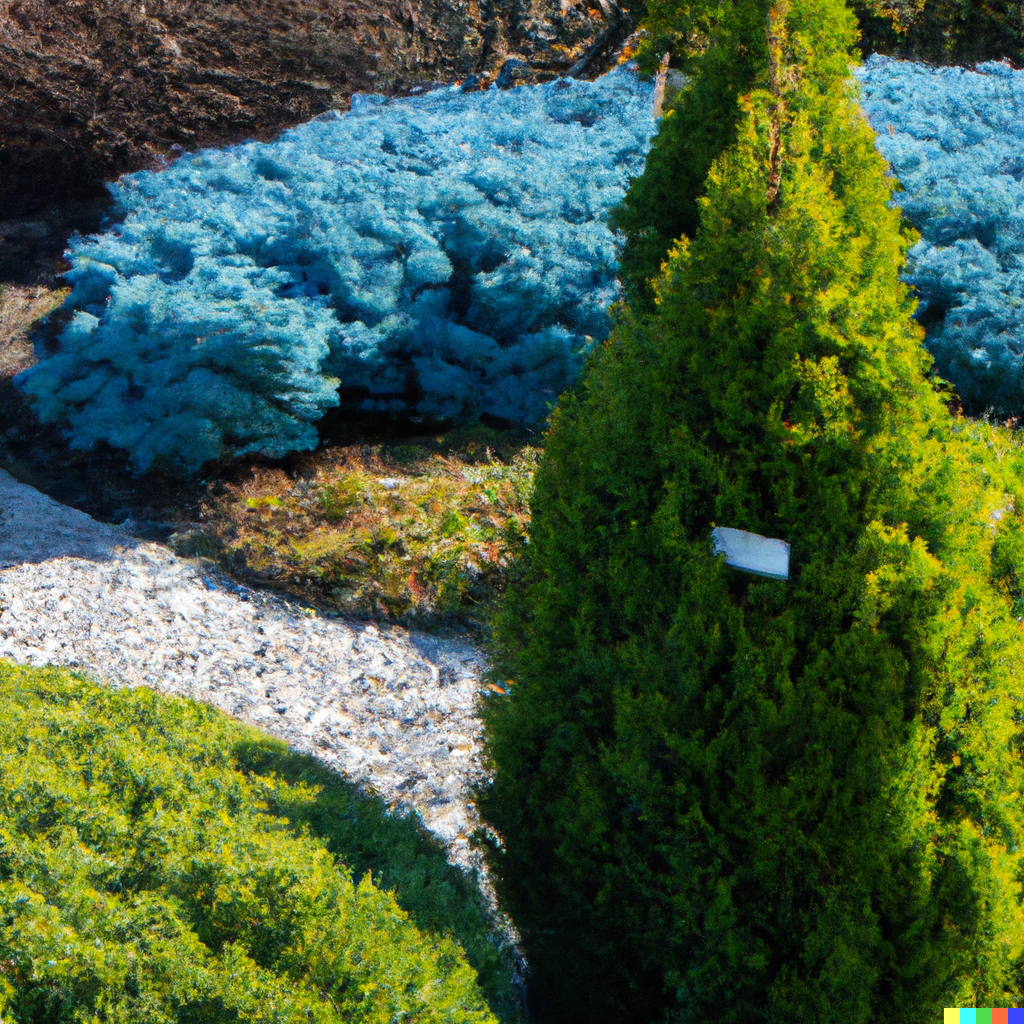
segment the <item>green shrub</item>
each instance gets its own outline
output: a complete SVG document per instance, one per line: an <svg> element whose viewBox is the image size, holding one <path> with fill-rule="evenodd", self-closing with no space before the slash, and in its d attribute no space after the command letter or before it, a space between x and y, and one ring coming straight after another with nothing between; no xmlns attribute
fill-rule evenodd
<svg viewBox="0 0 1024 1024"><path fill-rule="evenodd" d="M1024 539L1021 448L992 426L954 419L933 379L900 270L909 242L889 201L893 187L847 77L856 25L839 0L782 0L771 9L762 46L769 56L756 88L743 98L735 141L711 166L695 236L678 242L654 288L658 303L651 317L620 309L616 330L553 418L531 500L530 540L496 626L496 675L511 693L489 698L485 719L495 782L480 794L482 812L505 842L491 851L502 899L522 933L542 1020L573 1022L915 1022L933 1019L943 1005L1013 1005L1022 992L1021 856L1024 822L1020 716L1024 642L1017 620ZM792 545L792 574L786 582L740 574L711 555L710 532L715 523L784 539Z"/></svg>
<svg viewBox="0 0 1024 1024"><path fill-rule="evenodd" d="M676 238L693 237L699 220L698 205L710 165L736 137L740 99L768 67L763 26L770 4L765 0L648 0L643 21L644 37L638 56L643 71L654 73L663 54L670 53L672 66L688 75L689 83L665 113L642 173L633 180L621 204L611 211L611 224L625 235L619 267L627 301L636 312L650 312L654 305L651 285ZM1005 58L1024 63L1024 4L1009 0L851 0L859 22L862 49L947 64L964 64Z"/></svg>
<svg viewBox="0 0 1024 1024"><path fill-rule="evenodd" d="M327 848L338 795L319 808L319 793L302 777L286 779L272 770L289 762L285 748L201 705L140 690L114 692L56 670L27 670L0 663L0 839L0 1017L13 1022L353 1022L494 1022L464 954L453 938L418 930L390 893L378 889L367 872L357 884Z"/></svg>
<svg viewBox="0 0 1024 1024"><path fill-rule="evenodd" d="M692 236L699 220L698 203L710 165L735 138L740 96L747 93L768 60L761 27L767 10L768 2L654 0L648 5L647 38L638 58L646 71L653 71L660 53L671 49L675 66L689 76L690 82L663 118L641 175L633 180L621 204L611 212L611 224L625 236L618 266L627 301L637 310L653 308L650 280L656 277L672 243L682 235Z"/></svg>

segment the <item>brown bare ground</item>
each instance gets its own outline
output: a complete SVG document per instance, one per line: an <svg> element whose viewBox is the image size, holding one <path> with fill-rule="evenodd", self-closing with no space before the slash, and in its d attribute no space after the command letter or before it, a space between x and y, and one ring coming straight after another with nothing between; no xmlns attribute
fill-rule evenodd
<svg viewBox="0 0 1024 1024"><path fill-rule="evenodd" d="M263 139L330 108L346 109L353 91L402 92L431 82L492 78L510 58L523 62L516 75L525 81L570 71L596 42L611 48L625 33L627 20L609 0L159 0L0 0L0 220L24 217L102 194L102 180L170 158L176 145L189 150L253 138Z"/></svg>
<svg viewBox="0 0 1024 1024"><path fill-rule="evenodd" d="M10 378L33 364L36 358L28 334L32 325L59 305L67 293L67 289L52 289L42 286L0 285L0 379Z"/></svg>

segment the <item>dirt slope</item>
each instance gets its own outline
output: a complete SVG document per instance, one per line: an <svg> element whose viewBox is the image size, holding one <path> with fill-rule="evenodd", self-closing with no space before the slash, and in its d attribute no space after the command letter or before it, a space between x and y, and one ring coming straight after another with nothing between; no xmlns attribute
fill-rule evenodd
<svg viewBox="0 0 1024 1024"><path fill-rule="evenodd" d="M34 217L53 205L97 195L99 182L118 173L158 163L178 146L189 149L253 137L262 139L331 107L345 107L353 91L402 91L434 81L464 80L471 75L495 77L510 58L525 63L515 71L522 79L563 72L619 26L618 8L603 0L322 0L0 0L0 221ZM7 227L8 243L42 228Z"/></svg>

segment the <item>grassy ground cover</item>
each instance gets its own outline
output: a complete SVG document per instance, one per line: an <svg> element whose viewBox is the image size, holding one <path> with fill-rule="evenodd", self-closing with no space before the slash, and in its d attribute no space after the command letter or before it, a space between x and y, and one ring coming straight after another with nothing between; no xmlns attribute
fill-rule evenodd
<svg viewBox="0 0 1024 1024"><path fill-rule="evenodd" d="M510 560L524 543L529 520L529 493L539 449L524 442L524 436L478 427L444 436L328 449L295 460L289 469L257 466L233 482L218 481L210 486L200 528L177 533L172 541L180 555L212 557L235 576L254 583L279 587L301 598L346 614L395 619L419 625L482 624L502 589Z"/></svg>

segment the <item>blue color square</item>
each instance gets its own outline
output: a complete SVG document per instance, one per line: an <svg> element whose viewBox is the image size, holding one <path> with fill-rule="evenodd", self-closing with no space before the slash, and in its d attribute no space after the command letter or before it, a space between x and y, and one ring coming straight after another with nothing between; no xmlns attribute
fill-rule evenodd
<svg viewBox="0 0 1024 1024"><path fill-rule="evenodd" d="M1009 1008L1008 1013L1008 1020L1009 1024L1024 1024L1024 1008Z"/></svg>

